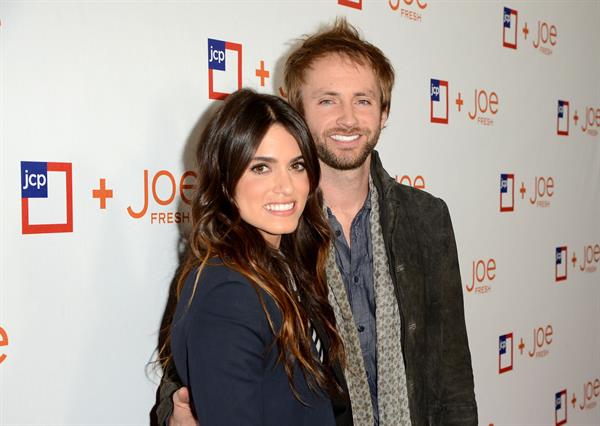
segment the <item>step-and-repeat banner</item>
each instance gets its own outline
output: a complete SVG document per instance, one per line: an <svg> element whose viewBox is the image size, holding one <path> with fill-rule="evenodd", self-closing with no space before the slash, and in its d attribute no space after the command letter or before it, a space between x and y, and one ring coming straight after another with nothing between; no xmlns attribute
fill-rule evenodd
<svg viewBox="0 0 600 426"><path fill-rule="evenodd" d="M423 0L215 1L2 1L0 5L1 280L0 295L0 424L5 425L147 425L160 375L147 366L154 359L160 326L182 248L181 237L190 226L189 199L195 178L191 153L212 108L236 88L247 86L266 93L283 93L281 73L286 54L298 39L343 15L390 58L397 72L389 122L378 145L386 169L402 183L431 192L448 202L456 232L481 425L600 425L600 1L445 1Z"/></svg>

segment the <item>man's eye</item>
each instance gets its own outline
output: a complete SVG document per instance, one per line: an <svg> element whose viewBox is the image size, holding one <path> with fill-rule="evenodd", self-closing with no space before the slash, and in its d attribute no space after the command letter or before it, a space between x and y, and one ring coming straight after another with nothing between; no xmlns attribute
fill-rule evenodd
<svg viewBox="0 0 600 426"><path fill-rule="evenodd" d="M333 100L331 99L323 99L319 101L319 104L322 105L326 105L333 104Z"/></svg>
<svg viewBox="0 0 600 426"><path fill-rule="evenodd" d="M357 100L359 101L357 102L361 105L370 105L372 104L370 100L366 99Z"/></svg>

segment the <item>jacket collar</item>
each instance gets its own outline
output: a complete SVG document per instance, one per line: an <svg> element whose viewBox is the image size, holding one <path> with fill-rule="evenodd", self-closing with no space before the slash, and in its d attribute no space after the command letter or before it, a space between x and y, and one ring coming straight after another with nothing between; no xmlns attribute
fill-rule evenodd
<svg viewBox="0 0 600 426"><path fill-rule="evenodd" d="M411 200L414 189L397 183L384 169L377 151L373 151L371 155L371 174L373 181L379 192L380 218L384 240L388 257L391 275L395 286L397 298L402 311L402 300L406 296L402 294L421 280L420 262L417 237L413 228L413 222L414 208L411 204Z"/></svg>

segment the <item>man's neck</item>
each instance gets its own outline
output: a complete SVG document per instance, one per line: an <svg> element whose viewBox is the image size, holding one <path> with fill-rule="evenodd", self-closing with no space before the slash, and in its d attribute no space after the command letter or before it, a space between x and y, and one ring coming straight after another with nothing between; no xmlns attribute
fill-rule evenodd
<svg viewBox="0 0 600 426"><path fill-rule="evenodd" d="M364 204L368 193L370 166L371 156L369 156L363 165L356 169L350 170L337 170L321 162L321 175L320 188L322 189L325 202L342 226L348 243L350 243L349 233L352 221Z"/></svg>

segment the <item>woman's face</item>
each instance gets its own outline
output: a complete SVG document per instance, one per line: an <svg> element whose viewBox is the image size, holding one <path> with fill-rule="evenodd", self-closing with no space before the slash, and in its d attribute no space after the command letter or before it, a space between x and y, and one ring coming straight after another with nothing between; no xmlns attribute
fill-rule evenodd
<svg viewBox="0 0 600 426"><path fill-rule="evenodd" d="M299 219L303 211L309 192L310 185L308 175L304 167L304 160L295 138L281 125L275 124L267 132L261 142L253 158L239 180L235 189L234 199L243 220L258 229L268 243L278 249L282 234L292 233L297 228Z"/></svg>

